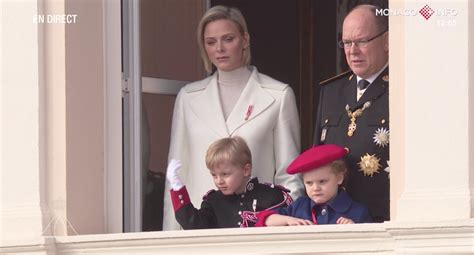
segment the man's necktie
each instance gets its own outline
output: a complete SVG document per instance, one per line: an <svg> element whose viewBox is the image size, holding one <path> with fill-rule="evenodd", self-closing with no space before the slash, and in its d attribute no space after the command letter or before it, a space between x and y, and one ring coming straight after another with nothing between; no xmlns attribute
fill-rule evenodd
<svg viewBox="0 0 474 255"><path fill-rule="evenodd" d="M366 89L369 84L370 84L369 81L362 79L358 82L357 86L359 90L363 90Z"/></svg>

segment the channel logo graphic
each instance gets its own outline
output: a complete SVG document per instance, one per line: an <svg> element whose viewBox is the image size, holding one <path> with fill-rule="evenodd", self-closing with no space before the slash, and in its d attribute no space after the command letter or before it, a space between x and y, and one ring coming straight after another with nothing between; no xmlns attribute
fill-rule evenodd
<svg viewBox="0 0 474 255"><path fill-rule="evenodd" d="M434 13L434 11L427 5L424 6L424 7L419 10L419 12L427 21Z"/></svg>

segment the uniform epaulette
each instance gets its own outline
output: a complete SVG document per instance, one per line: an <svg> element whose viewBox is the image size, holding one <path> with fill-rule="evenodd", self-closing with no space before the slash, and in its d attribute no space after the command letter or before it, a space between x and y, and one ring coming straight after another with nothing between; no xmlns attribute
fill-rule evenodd
<svg viewBox="0 0 474 255"><path fill-rule="evenodd" d="M272 188L277 188L285 192L289 193L290 191L290 190L281 185L278 185L271 183L264 182L263 184L271 187Z"/></svg>
<svg viewBox="0 0 474 255"><path fill-rule="evenodd" d="M342 73L330 78L320 82L319 84L321 85L325 85L335 80L348 76L352 74L352 70L348 70L348 71Z"/></svg>
<svg viewBox="0 0 474 255"><path fill-rule="evenodd" d="M211 194L217 191L214 189L212 189L208 191L202 198L204 200L205 199Z"/></svg>

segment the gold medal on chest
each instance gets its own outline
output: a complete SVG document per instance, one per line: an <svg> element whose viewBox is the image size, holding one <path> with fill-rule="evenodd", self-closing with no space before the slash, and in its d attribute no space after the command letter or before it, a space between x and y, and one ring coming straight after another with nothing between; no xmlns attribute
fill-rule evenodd
<svg viewBox="0 0 474 255"><path fill-rule="evenodd" d="M371 102L369 101L368 101L364 103L363 107L358 109L352 112L348 104L345 108L347 113L347 114L350 119L351 123L348 125L348 129L347 134L349 137L353 136L353 135L357 128L357 126L356 122L357 118L361 116L365 110L371 106Z"/></svg>
<svg viewBox="0 0 474 255"><path fill-rule="evenodd" d="M362 171L364 174L364 176L368 176L373 177L374 174L378 172L381 167L380 163L380 159L374 154L370 156L367 152L365 155L361 157L361 161L358 164L360 168L359 171Z"/></svg>

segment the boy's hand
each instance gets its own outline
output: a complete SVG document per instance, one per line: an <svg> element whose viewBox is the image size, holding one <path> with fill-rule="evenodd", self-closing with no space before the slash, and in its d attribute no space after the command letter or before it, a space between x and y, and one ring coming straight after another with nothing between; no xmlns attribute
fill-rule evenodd
<svg viewBox="0 0 474 255"><path fill-rule="evenodd" d="M352 219L343 218L345 217L340 217L336 222L336 224L354 224L354 221L350 220Z"/></svg>
<svg viewBox="0 0 474 255"><path fill-rule="evenodd" d="M288 216L287 221L287 225L290 226L310 225L314 225L313 224L311 221L304 219L297 218Z"/></svg>
<svg viewBox="0 0 474 255"><path fill-rule="evenodd" d="M169 163L167 168L166 177L171 187L175 192L179 190L184 186L179 178L178 174L180 170L182 165L180 161L179 160L171 159Z"/></svg>

